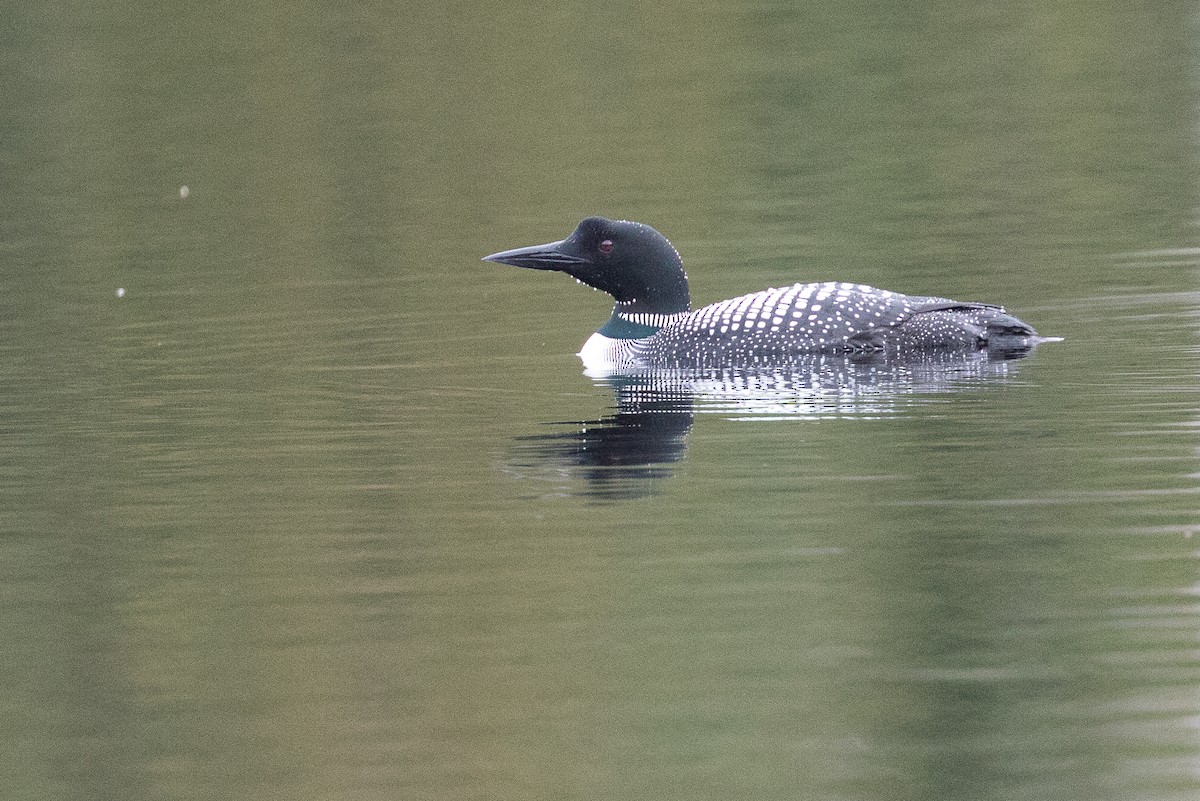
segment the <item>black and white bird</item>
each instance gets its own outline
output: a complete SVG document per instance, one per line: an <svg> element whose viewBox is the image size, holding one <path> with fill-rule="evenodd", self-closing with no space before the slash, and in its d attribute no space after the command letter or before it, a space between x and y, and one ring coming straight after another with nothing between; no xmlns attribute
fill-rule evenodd
<svg viewBox="0 0 1200 801"><path fill-rule="evenodd" d="M663 234L643 223L588 217L564 240L494 253L483 260L534 269L560 271L612 296L616 302L610 319L586 341L579 354L586 369L612 373L638 369L782 366L817 354L867 358L878 356L917 358L924 354L987 351L1002 357L1025 354L1042 339L1033 328L996 305L955 301L944 297L906 295L851 282L800 283L751 293L691 310L688 281L679 254Z"/></svg>

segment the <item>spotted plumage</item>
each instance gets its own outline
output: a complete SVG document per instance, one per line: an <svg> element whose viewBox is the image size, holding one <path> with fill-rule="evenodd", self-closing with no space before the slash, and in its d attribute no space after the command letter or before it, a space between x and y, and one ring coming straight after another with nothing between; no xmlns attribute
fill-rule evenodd
<svg viewBox="0 0 1200 801"><path fill-rule="evenodd" d="M959 302L940 297L905 295L860 284L834 282L799 284L765 290L725 300L691 311L686 276L677 253L664 236L644 224L591 217L584 220L570 237L560 242L502 252L485 259L535 269L561 270L617 299L611 319L586 342L579 355L588 369L619 371L631 369L785 365L812 354L840 354L856 357L884 354L903 357L935 352L990 350L1027 352L1039 339L1033 328L994 305Z"/></svg>

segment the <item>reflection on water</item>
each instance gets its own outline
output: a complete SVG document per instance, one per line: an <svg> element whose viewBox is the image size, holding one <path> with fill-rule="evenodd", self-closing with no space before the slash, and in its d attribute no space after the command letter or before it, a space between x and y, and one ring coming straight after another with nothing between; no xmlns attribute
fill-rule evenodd
<svg viewBox="0 0 1200 801"><path fill-rule="evenodd" d="M655 480L670 476L668 465L683 458L686 447L685 439L692 426L694 411L693 392L686 382L667 381L660 384L653 376L601 379L597 383L611 385L616 397L616 413L596 420L568 423L551 423L553 432L519 437L505 469L514 475L552 482L559 492L606 499L638 497L651 493Z"/></svg>
<svg viewBox="0 0 1200 801"><path fill-rule="evenodd" d="M607 499L639 497L652 493L656 481L671 474L669 466L685 457L686 439L696 414L714 414L741 421L774 421L849 418L871 419L905 414L962 389L1011 380L1016 372L1016 362L1028 352L999 354L975 353L929 354L918 359L860 358L824 355L807 356L786 367L744 369L676 370L594 377L596 385L612 389L616 412L596 420L547 423L554 431L518 437L504 469L515 477L538 480L553 485L556 493Z"/></svg>

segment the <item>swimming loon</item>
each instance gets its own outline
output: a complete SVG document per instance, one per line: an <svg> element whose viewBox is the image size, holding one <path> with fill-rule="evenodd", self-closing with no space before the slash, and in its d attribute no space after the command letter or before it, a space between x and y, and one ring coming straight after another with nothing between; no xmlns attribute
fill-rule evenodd
<svg viewBox="0 0 1200 801"><path fill-rule="evenodd" d="M1041 339L1031 327L996 305L954 301L943 297L905 295L860 284L837 282L797 284L750 293L691 311L687 278L677 251L659 231L642 223L588 217L564 240L486 255L483 260L534 269L560 271L613 296L616 302L610 320L588 339L579 353L586 370L617 371L644 368L685 368L781 366L815 354L914 357L922 354L987 350L1002 356L1027 353Z"/></svg>

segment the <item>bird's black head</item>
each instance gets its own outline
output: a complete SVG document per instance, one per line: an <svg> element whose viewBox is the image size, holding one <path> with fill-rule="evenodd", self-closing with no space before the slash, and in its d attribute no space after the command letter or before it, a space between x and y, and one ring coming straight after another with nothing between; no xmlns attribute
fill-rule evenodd
<svg viewBox="0 0 1200 801"><path fill-rule="evenodd" d="M487 256L483 260L534 269L562 271L591 286L612 295L623 312L671 314L688 311L690 302L687 279L678 253L663 235L648 225L629 221L615 221L597 217L587 217L565 240L500 252Z"/></svg>

